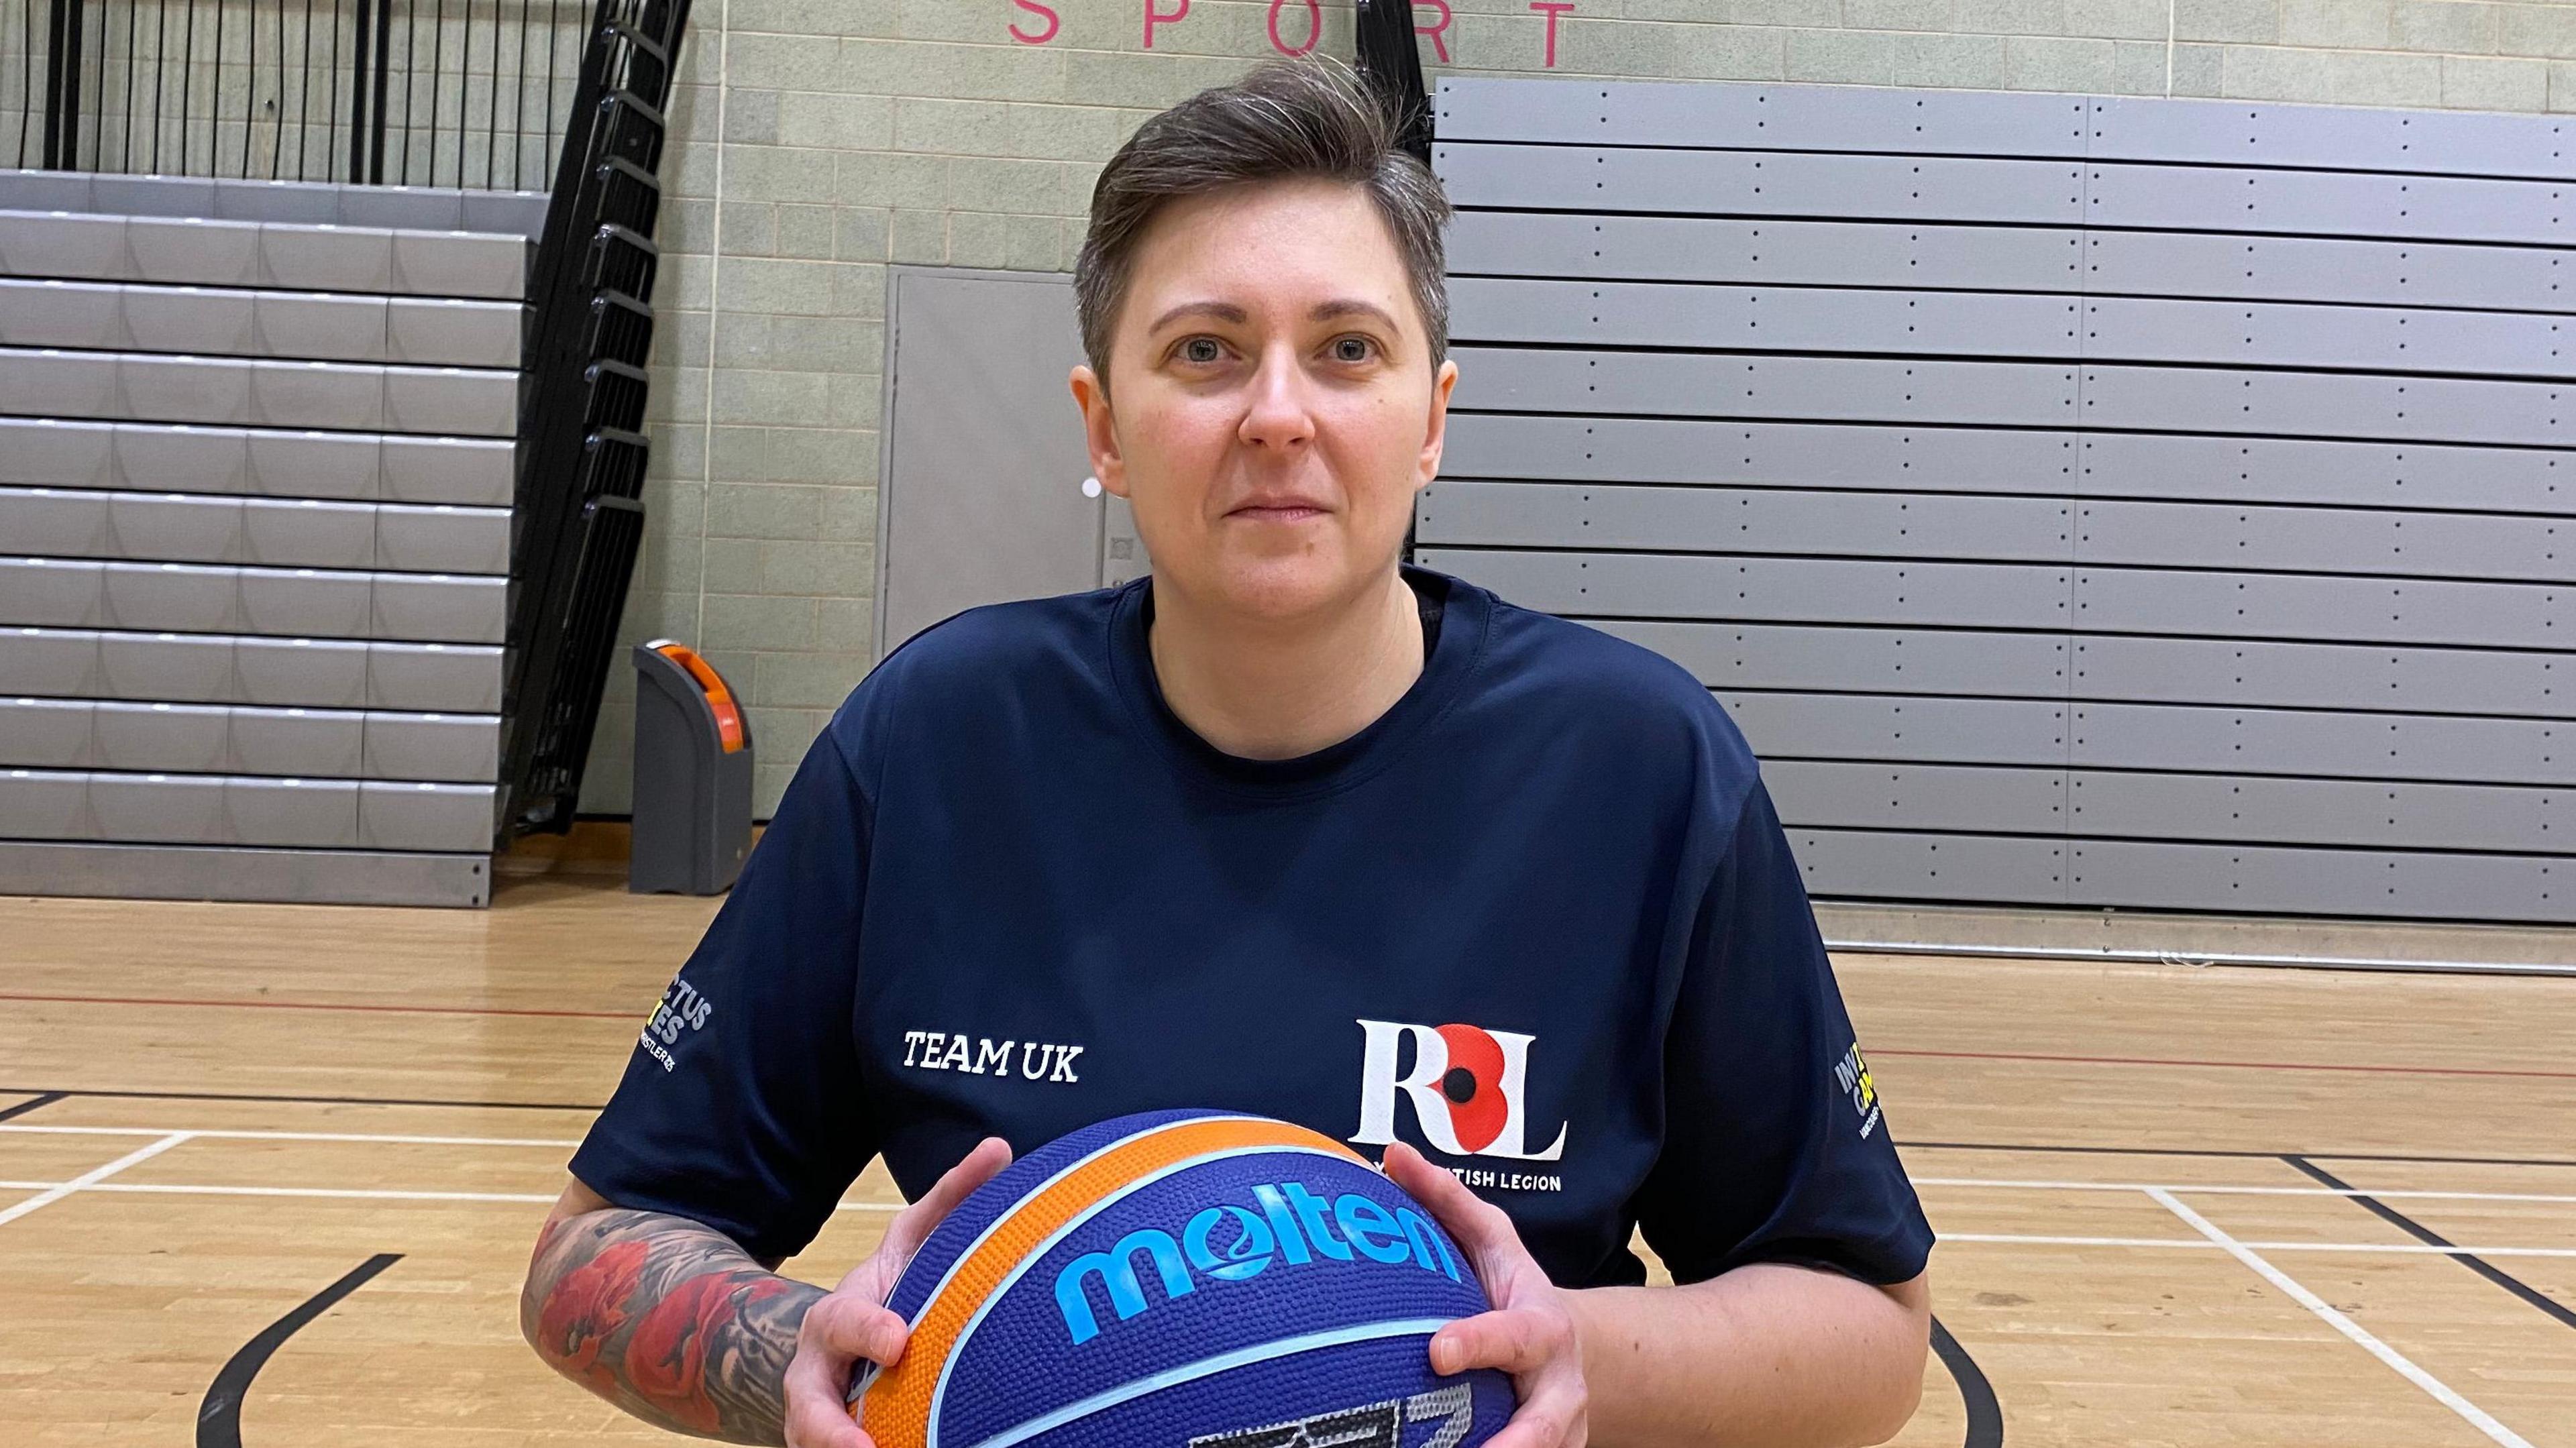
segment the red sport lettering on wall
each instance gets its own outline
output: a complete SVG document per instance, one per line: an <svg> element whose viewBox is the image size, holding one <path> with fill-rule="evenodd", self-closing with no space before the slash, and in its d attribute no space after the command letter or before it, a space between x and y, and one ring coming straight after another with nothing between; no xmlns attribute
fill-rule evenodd
<svg viewBox="0 0 2576 1448"><path fill-rule="evenodd" d="M1300 45L1292 47L1282 38L1281 13L1290 0L1271 0L1267 18L1268 35L1272 47L1280 53L1293 58L1305 56L1313 51L1322 38L1323 18L1319 0L1301 0L1308 16L1306 40Z"/></svg>
<svg viewBox="0 0 2576 1448"><path fill-rule="evenodd" d="M1562 14L1572 12L1576 6L1569 0L1532 0L1529 6L1530 10L1546 13L1546 23L1543 62L1543 68L1554 68L1556 64L1556 51L1559 21Z"/></svg>
<svg viewBox="0 0 2576 1448"><path fill-rule="evenodd" d="M1024 44L1046 44L1058 33L1061 24L1058 12L1037 0L1012 0L1012 4L1019 9L1043 17L1046 29L1035 35L1023 33L1016 21L1006 27L1013 42Z"/></svg>
<svg viewBox="0 0 2576 1448"><path fill-rule="evenodd" d="M1144 17L1144 48L1151 49L1154 45L1155 30L1158 24L1165 25L1176 24L1187 16L1190 8L1191 0L1177 0L1177 8L1168 11L1158 10L1155 0L1145 0Z"/></svg>
<svg viewBox="0 0 2576 1448"><path fill-rule="evenodd" d="M1438 61L1443 64L1453 63L1446 45L1445 33L1454 18L1448 0L1421 0L1424 5L1439 12L1437 22L1427 27L1416 24L1414 28L1416 36L1427 36L1431 39Z"/></svg>

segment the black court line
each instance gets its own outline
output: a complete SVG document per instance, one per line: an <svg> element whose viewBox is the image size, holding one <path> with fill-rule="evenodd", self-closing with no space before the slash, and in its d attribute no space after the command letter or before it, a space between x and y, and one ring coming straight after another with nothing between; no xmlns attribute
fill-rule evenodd
<svg viewBox="0 0 2576 1448"><path fill-rule="evenodd" d="M2455 1244L2375 1197L2359 1193L2346 1182L2302 1156L2285 1154L2279 1159L2327 1187L2349 1195L2349 1199L2423 1243L2443 1250L2454 1260L2565 1326L2576 1329L2576 1311L2473 1254L2457 1248Z"/></svg>
<svg viewBox="0 0 2576 1448"><path fill-rule="evenodd" d="M1989 1381L1967 1351L1935 1316L1930 1322L1931 1346L1957 1384L1965 1406L1966 1426L1963 1448L1999 1448L2005 1438L2000 1404Z"/></svg>
<svg viewBox="0 0 2576 1448"><path fill-rule="evenodd" d="M196 1448L241 1448L240 1409L249 1384L269 1358L287 1338L400 1259L402 1254L384 1253L375 1255L255 1335L222 1366L204 1397L198 1414Z"/></svg>
<svg viewBox="0 0 2576 1448"><path fill-rule="evenodd" d="M32 1099L15 1104L0 1110L0 1122L4 1122L37 1110L64 1099L68 1093L58 1091L39 1093Z"/></svg>
<svg viewBox="0 0 2576 1448"><path fill-rule="evenodd" d="M304 1104L407 1106L518 1110L597 1111L604 1109L601 1103L582 1103L375 1097L370 1096L200 1092L73 1088L42 1093L52 1098L83 1097L126 1099L223 1101ZM31 1091L37 1088L0 1087L0 1092Z"/></svg>

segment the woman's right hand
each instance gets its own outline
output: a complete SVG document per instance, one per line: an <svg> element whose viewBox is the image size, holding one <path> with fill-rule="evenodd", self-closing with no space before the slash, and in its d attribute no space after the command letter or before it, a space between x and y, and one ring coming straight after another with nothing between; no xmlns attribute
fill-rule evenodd
<svg viewBox="0 0 2576 1448"><path fill-rule="evenodd" d="M846 1400L857 1365L864 1362L890 1366L901 1356L908 1333L905 1320L884 1306L902 1272L941 1220L963 1199L1009 1164L1013 1154L1003 1138L986 1138L918 1200L893 1216L876 1251L842 1279L837 1288L812 1305L802 1322L795 1354L785 1373L785 1439L790 1448L876 1448L855 1423Z"/></svg>

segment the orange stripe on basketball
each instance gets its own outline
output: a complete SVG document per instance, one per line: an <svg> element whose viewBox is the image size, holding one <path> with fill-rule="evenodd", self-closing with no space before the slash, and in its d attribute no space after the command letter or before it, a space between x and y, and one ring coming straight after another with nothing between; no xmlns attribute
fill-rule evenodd
<svg viewBox="0 0 2576 1448"><path fill-rule="evenodd" d="M1094 1205L1144 1175L1200 1155L1248 1147L1321 1148L1366 1163L1355 1151L1321 1134L1275 1121L1216 1118L1180 1121L1122 1140L1014 1205L960 1263L914 1324L901 1360L870 1386L857 1408L860 1424L880 1448L926 1448L929 1414L941 1372L967 1324L1011 1272L1046 1239Z"/></svg>

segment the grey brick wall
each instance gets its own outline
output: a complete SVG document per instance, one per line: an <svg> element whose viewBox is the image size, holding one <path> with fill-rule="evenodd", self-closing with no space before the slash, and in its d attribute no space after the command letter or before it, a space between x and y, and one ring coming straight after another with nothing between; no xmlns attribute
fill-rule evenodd
<svg viewBox="0 0 2576 1448"><path fill-rule="evenodd" d="M1307 39L1305 0L1193 0L1145 46L1148 0L832 0L697 0L674 116L653 406L652 524L624 626L629 639L672 634L700 645L747 697L762 756L757 806L765 815L828 713L874 662L870 646L886 263L1069 270L1096 169L1144 117L1272 53L1272 23L1291 46ZM2487 0L1583 0L1555 13L1554 67L1546 65L1550 16L1518 0L1450 0L1445 28L1422 48L1430 72L1732 79L2180 95L2418 107L2576 111L2576 3L2491 3ZM632 673L620 661L604 711L584 806L616 813L628 803ZM1352 49L1349 0L1321 0L1322 49L1346 57ZM1415 0L1419 25L1442 18L1438 0ZM1151 0L1157 16L1184 8L1183 0Z"/></svg>

